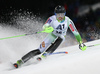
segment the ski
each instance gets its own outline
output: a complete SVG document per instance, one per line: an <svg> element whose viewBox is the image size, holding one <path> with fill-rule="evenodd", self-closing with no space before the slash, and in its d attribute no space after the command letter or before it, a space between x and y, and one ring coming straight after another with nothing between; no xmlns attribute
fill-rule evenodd
<svg viewBox="0 0 100 74"><path fill-rule="evenodd" d="M62 52L58 52L50 53L44 54L45 56L49 55L60 54L68 54L68 52L64 51Z"/></svg>
<svg viewBox="0 0 100 74"><path fill-rule="evenodd" d="M41 61L43 57L42 56L42 55L45 56L53 55L60 54L67 54L69 53L65 51L61 51L63 52L59 52L49 53L42 54L40 57L37 57L38 62L39 61Z"/></svg>
<svg viewBox="0 0 100 74"><path fill-rule="evenodd" d="M68 52L64 51L60 52L56 52L52 53L45 53L44 57L45 56L53 55L60 54L68 54ZM9 70L13 70L19 68L15 62L15 64L11 63L12 66L11 69L7 69ZM41 57L42 55L41 53L41 56L36 58L37 62L36 60L37 63L42 60L43 57ZM23 65L26 66L27 66L27 65ZM29 65L31 64L27 64Z"/></svg>

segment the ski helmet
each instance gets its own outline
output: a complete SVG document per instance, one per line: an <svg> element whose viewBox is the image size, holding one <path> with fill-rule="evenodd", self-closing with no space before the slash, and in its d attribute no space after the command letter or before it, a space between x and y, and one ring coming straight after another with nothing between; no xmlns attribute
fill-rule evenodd
<svg viewBox="0 0 100 74"><path fill-rule="evenodd" d="M64 7L60 5L59 4L56 8L55 6L54 14L55 12L56 18L59 22L63 22L65 17L66 11Z"/></svg>
<svg viewBox="0 0 100 74"><path fill-rule="evenodd" d="M64 7L60 5L56 6L58 7L55 7L54 13L56 14L57 13L65 13L66 15L66 11Z"/></svg>

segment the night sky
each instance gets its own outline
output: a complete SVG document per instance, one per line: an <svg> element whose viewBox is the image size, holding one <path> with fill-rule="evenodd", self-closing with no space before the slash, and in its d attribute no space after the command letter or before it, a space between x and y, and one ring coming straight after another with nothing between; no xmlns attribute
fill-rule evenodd
<svg viewBox="0 0 100 74"><path fill-rule="evenodd" d="M49 0L0 0L0 10L1 10L5 11L10 10L10 11L16 9L17 10L21 9L26 10L33 11L33 13L37 13L38 12L43 13L48 11L49 9L50 8L54 7L58 4L63 4L62 0L61 2L56 0L55 1ZM50 7L50 6L51 6L52 7ZM53 9L54 9L55 8L53 8Z"/></svg>
<svg viewBox="0 0 100 74"><path fill-rule="evenodd" d="M84 0L0 0L0 12L1 10L0 14L3 10L4 11L12 10L17 9L15 10L20 9L33 11L33 13L41 12L39 13L42 13L40 14L45 13L49 11L53 11L55 6L60 5L58 4L63 5L64 5L65 2L68 6L69 5L74 2L77 1L79 1L84 4L84 3L91 4L89 3L94 3L96 1L100 1L98 0L90 0L92 1Z"/></svg>
<svg viewBox="0 0 100 74"><path fill-rule="evenodd" d="M10 20L8 19L14 15L8 15L12 12L17 13L13 11L16 10L14 11L19 11L21 8L21 12L24 11L32 12L34 14L38 15L39 13L39 17L40 15L45 16L43 15L49 13L47 14L51 15L55 12L54 11L55 6L60 5L64 5L66 3L68 7L71 3L72 4L76 1L78 1L82 4L92 4L100 0L90 0L92 1L84 0L0 0L0 23L2 19L3 21L6 20L4 21Z"/></svg>

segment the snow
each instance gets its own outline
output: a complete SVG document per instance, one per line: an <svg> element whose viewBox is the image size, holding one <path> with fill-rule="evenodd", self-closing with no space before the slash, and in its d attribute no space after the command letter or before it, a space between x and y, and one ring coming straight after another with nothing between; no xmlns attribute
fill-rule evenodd
<svg viewBox="0 0 100 74"><path fill-rule="evenodd" d="M53 55L49 56L40 62L36 62L36 59L34 58L33 57L30 61L31 64L26 66L22 66L21 68L17 69L12 69L12 65L11 62L15 62L19 59L25 54L30 51L36 48L37 48L41 41L42 40L38 40L37 42L37 38L32 35L33 36L28 36L16 38L10 39L1 40L0 43L0 74L100 74L100 45L91 47L88 47L86 51L81 51L78 47L78 45L71 46L67 47L60 48L55 51L55 52L62 51L67 51L68 53L69 54L65 54ZM0 38L4 37L13 36L17 34L23 34L23 32L20 32L20 33L14 29L13 31L10 29L5 29L1 27L1 31L0 33L1 37ZM96 40L94 41L93 41L85 43L87 46L95 44L100 44L100 40ZM33 64L32 62L33 60ZM13 70L10 70L11 69Z"/></svg>

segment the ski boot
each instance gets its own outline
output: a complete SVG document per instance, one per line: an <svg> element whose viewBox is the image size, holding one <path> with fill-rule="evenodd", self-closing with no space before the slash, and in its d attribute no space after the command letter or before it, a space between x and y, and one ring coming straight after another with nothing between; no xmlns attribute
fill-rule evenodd
<svg viewBox="0 0 100 74"><path fill-rule="evenodd" d="M17 68L23 64L22 60L18 60L17 63L15 63L13 64L15 68Z"/></svg>
<svg viewBox="0 0 100 74"><path fill-rule="evenodd" d="M46 52L44 52L41 56L42 58L46 58L48 53Z"/></svg>
<svg viewBox="0 0 100 74"><path fill-rule="evenodd" d="M47 52L44 52L41 56L36 59L39 61L43 60L42 59L42 58L46 58L47 56Z"/></svg>

